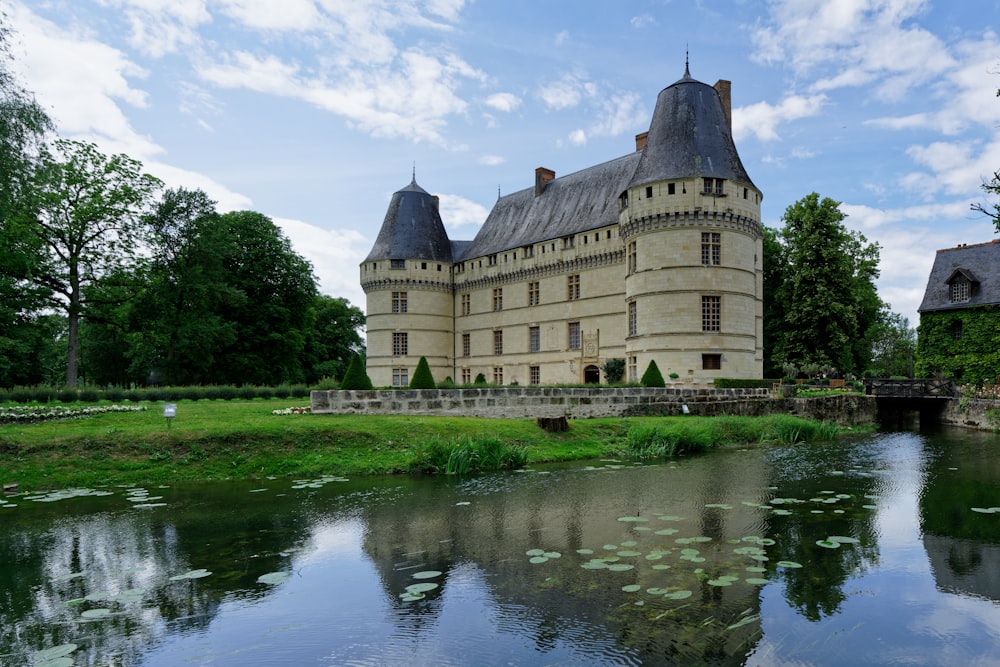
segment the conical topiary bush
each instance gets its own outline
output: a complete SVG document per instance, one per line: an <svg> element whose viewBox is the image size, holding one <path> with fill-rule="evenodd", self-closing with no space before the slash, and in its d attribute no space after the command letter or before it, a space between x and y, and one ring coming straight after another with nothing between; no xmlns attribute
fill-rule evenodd
<svg viewBox="0 0 1000 667"><path fill-rule="evenodd" d="M663 377L659 370L655 360L651 360L640 381L643 387L665 387L665 382Z"/></svg>
<svg viewBox="0 0 1000 667"><path fill-rule="evenodd" d="M421 357L418 363L413 376L409 384L409 388L414 389L433 389L437 387L425 357Z"/></svg>
<svg viewBox="0 0 1000 667"><path fill-rule="evenodd" d="M351 358L343 379L341 383L341 389L346 390L371 390L373 387L371 380L367 375L364 364L360 355L356 353Z"/></svg>

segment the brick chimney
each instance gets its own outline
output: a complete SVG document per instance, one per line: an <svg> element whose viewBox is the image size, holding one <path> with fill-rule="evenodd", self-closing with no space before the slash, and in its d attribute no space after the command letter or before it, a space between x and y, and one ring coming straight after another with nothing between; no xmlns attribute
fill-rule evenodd
<svg viewBox="0 0 1000 667"><path fill-rule="evenodd" d="M544 167L538 167L535 171L535 197L540 196L543 192L547 183L555 179L555 173L554 171Z"/></svg>
<svg viewBox="0 0 1000 667"><path fill-rule="evenodd" d="M713 86L718 93L722 102L723 110L731 133L732 130L731 90L731 82L727 80L719 80Z"/></svg>
<svg viewBox="0 0 1000 667"><path fill-rule="evenodd" d="M635 135L635 140L636 152L642 151L645 147L647 143L648 135L648 131Z"/></svg>

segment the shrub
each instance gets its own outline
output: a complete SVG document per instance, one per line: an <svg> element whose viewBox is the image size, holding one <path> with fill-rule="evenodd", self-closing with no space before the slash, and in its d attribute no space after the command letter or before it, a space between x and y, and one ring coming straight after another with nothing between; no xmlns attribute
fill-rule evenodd
<svg viewBox="0 0 1000 667"><path fill-rule="evenodd" d="M276 398L283 399L289 397L291 393L291 388L287 384L283 384L273 389L273 397Z"/></svg>
<svg viewBox="0 0 1000 667"><path fill-rule="evenodd" d="M357 353L352 356L341 382L341 389L348 390L372 390L372 381L367 375L363 362L359 354Z"/></svg>
<svg viewBox="0 0 1000 667"><path fill-rule="evenodd" d="M100 399L100 392L95 388L89 387L91 388L85 388L79 391L79 400L84 402L97 403Z"/></svg>
<svg viewBox="0 0 1000 667"><path fill-rule="evenodd" d="M33 388L16 387L8 392L8 401L19 403L28 403L35 400L36 393Z"/></svg>
<svg viewBox="0 0 1000 667"><path fill-rule="evenodd" d="M296 398L309 397L310 395L310 389L307 385L303 384L296 384L290 386L290 397Z"/></svg>
<svg viewBox="0 0 1000 667"><path fill-rule="evenodd" d="M59 402L66 403L76 402L78 399L78 393L76 389L69 388L65 388L59 391L58 390L56 397Z"/></svg>
<svg viewBox="0 0 1000 667"><path fill-rule="evenodd" d="M118 402L124 400L125 394L124 390L119 387L109 387L104 390L103 395L105 399L114 402Z"/></svg>
<svg viewBox="0 0 1000 667"><path fill-rule="evenodd" d="M257 388L251 385L241 385L237 391L237 395L240 399L245 400L252 400L257 397Z"/></svg>
<svg viewBox="0 0 1000 667"><path fill-rule="evenodd" d="M712 385L717 388L765 388L770 389L772 385L780 381L776 379L761 379L739 378L715 378Z"/></svg>
<svg viewBox="0 0 1000 667"><path fill-rule="evenodd" d="M452 389L456 388L456 384L450 376L447 377L436 385L440 389Z"/></svg>
<svg viewBox="0 0 1000 667"><path fill-rule="evenodd" d="M266 400L272 398L275 394L275 390L270 387L255 387L254 397Z"/></svg>
<svg viewBox="0 0 1000 667"><path fill-rule="evenodd" d="M436 384L434 380L426 358L422 356L419 360L417 366L409 384L409 388L414 389L432 389L436 388Z"/></svg>
<svg viewBox="0 0 1000 667"><path fill-rule="evenodd" d="M435 440L418 449L416 456L409 464L408 469L413 473L461 475L483 472L520 468L527 464L527 449L521 445L508 443L494 437L480 436L467 436L461 439L453 441Z"/></svg>
<svg viewBox="0 0 1000 667"><path fill-rule="evenodd" d="M474 386L486 386L487 384L486 379L483 373L478 373L474 381Z"/></svg>
<svg viewBox="0 0 1000 667"><path fill-rule="evenodd" d="M624 375L626 364L625 360L620 358L611 358L606 360L602 367L607 384L614 384L620 382Z"/></svg>
<svg viewBox="0 0 1000 667"><path fill-rule="evenodd" d="M659 370L655 360L651 360L640 381L643 387L665 387L665 382L663 377Z"/></svg>
<svg viewBox="0 0 1000 667"><path fill-rule="evenodd" d="M337 390L341 388L341 384L337 380L330 376L325 376L318 381L313 387L313 389L326 391L327 390Z"/></svg>

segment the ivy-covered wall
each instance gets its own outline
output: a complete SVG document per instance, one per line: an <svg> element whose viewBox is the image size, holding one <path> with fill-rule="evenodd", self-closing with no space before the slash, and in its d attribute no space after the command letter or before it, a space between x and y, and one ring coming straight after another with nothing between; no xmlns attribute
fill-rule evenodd
<svg viewBox="0 0 1000 667"><path fill-rule="evenodd" d="M917 377L929 377L940 374L964 384L982 385L996 383L1000 374L1000 306L982 306L971 308L921 314L918 336L916 371Z"/></svg>

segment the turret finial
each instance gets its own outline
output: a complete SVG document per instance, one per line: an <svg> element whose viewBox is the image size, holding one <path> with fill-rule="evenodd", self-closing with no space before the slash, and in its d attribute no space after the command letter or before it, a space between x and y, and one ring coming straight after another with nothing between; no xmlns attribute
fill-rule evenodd
<svg viewBox="0 0 1000 667"><path fill-rule="evenodd" d="M689 48L686 43L685 60L685 72L684 76L690 79L689 62Z"/></svg>

